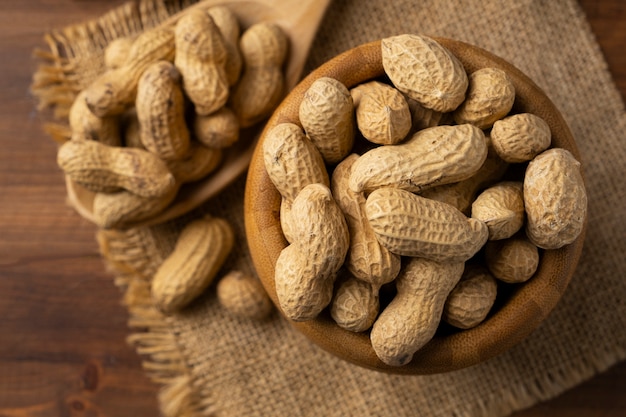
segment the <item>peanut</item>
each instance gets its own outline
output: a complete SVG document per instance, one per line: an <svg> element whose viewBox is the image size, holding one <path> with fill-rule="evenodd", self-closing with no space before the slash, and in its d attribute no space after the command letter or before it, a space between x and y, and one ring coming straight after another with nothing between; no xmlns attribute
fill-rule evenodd
<svg viewBox="0 0 626 417"><path fill-rule="evenodd" d="M495 277L507 283L520 283L525 282L531 278L535 273L538 267L540 258L538 248L524 236L517 236L504 240L487 242L485 249L485 261L488 268Z"/></svg>
<svg viewBox="0 0 626 417"><path fill-rule="evenodd" d="M527 218L526 232L530 240L540 248L549 249L556 249L573 242L581 233L584 227L587 210L587 196L582 175L580 171L580 164L568 150L555 148L543 152L537 156L529 163L524 176L524 200Z"/></svg>
<svg viewBox="0 0 626 417"><path fill-rule="evenodd" d="M158 197L168 194L176 185L174 178L163 161L153 154L144 150L132 148L112 147L93 141L68 141L60 147L57 156L57 163L69 178L82 185L87 186L92 190L109 192L113 190L125 189L133 193L145 198Z"/></svg>
<svg viewBox="0 0 626 417"><path fill-rule="evenodd" d="M180 159L187 154L190 144L189 132L185 122L183 93L180 87L180 74L174 65L167 61L157 61L146 69L140 78L138 84L136 102L136 110L140 128L140 138L142 143L148 151L155 153L160 158L167 161Z"/></svg>
<svg viewBox="0 0 626 417"><path fill-rule="evenodd" d="M134 148L145 149L145 147L141 141L141 137L139 121L136 113L136 109L133 107L123 115L123 146L130 148Z"/></svg>
<svg viewBox="0 0 626 417"><path fill-rule="evenodd" d="M551 134L549 126L544 120L537 116L529 113L523 113L507 117L494 123L491 133L492 141L494 148L501 158L508 162L515 163L529 161L537 155L548 148L551 142Z"/></svg>
<svg viewBox="0 0 626 417"><path fill-rule="evenodd" d="M450 125L454 122L452 113L444 113L432 110L425 107L415 100L405 95L406 100L411 114L412 124L410 132L411 135L420 130L441 125Z"/></svg>
<svg viewBox="0 0 626 417"><path fill-rule="evenodd" d="M197 115L194 120L193 129L196 139L207 147L214 148L225 148L233 145L239 138L239 123L236 116L232 110L227 107L224 107L219 110L207 116Z"/></svg>
<svg viewBox="0 0 626 417"><path fill-rule="evenodd" d="M83 89L76 97L69 111L69 123L73 139L81 139L94 140L110 146L121 146L120 125L118 118L109 116L103 117L99 117L93 114L87 106L85 99L86 94Z"/></svg>
<svg viewBox="0 0 626 417"><path fill-rule="evenodd" d="M231 86L235 85L241 75L242 63L242 59L238 44L240 35L240 29L238 21L235 15L228 7L221 6L210 7L207 12L212 19L219 30L223 38L227 56L225 66L226 77L229 85Z"/></svg>
<svg viewBox="0 0 626 417"><path fill-rule="evenodd" d="M497 294L497 283L494 277L484 268L466 266L465 270L460 280L452 290L448 296L444 306L442 319L449 324L460 329L469 329L474 327L484 321L494 304Z"/></svg>
<svg viewBox="0 0 626 417"><path fill-rule="evenodd" d="M226 103L229 93L229 86L225 69L227 57L226 47L220 31L210 16L203 10L196 9L185 13L176 24L175 31L175 54L174 63L182 75L184 91L194 105L196 113L202 115L208 115L218 110Z"/></svg>
<svg viewBox="0 0 626 417"><path fill-rule="evenodd" d="M349 245L349 235L343 214L326 186L321 184L310 184L302 189L294 201L292 207L293 230L294 242L281 251L275 266L275 281L276 291L280 306L285 316L294 321L303 321L315 318L331 301L336 275L344 261Z"/></svg>
<svg viewBox="0 0 626 417"><path fill-rule="evenodd" d="M496 240L509 238L522 228L525 218L523 191L523 185L521 182L505 181L496 184L483 191L472 204L471 217L486 223L489 230L489 240Z"/></svg>
<svg viewBox="0 0 626 417"><path fill-rule="evenodd" d="M299 108L299 118L307 135L320 151L325 161L329 163L335 163L347 156L353 146L355 129L354 122L354 107L352 98L346 86L333 78L321 77L313 82L304 95Z"/></svg>
<svg viewBox="0 0 626 417"><path fill-rule="evenodd" d="M332 176L331 187L333 195L344 214L350 235L350 246L345 263L346 267L355 277L371 284L375 289L395 279L400 269L400 256L394 254L379 244L375 234L367 219L365 210L366 198L360 193L355 193L348 188L349 179L352 166L359 157L355 154L351 154L336 166Z"/></svg>
<svg viewBox="0 0 626 417"><path fill-rule="evenodd" d="M273 306L270 299L259 280L250 274L240 271L235 270L228 273L217 282L217 295L219 303L227 310L235 316L259 320L266 318L273 311Z"/></svg>
<svg viewBox="0 0 626 417"><path fill-rule="evenodd" d="M249 127L266 118L278 104L283 96L285 80L281 68L286 58L288 46L288 39L280 27L272 23L265 22L255 24L249 28L242 34L239 45L244 62L244 71L235 88L232 99L232 107L238 117L241 127Z"/></svg>
<svg viewBox="0 0 626 417"><path fill-rule="evenodd" d="M168 167L178 183L187 183L197 181L205 177L216 169L219 165L222 159L222 151L219 149L209 148L194 141L191 145L186 157L182 159L168 162Z"/></svg>
<svg viewBox="0 0 626 417"><path fill-rule="evenodd" d="M105 72L86 88L85 97L88 108L97 116L102 117L110 115L121 114L134 103L138 82L141 75L151 64L158 60L174 60L174 34L172 29L164 27L146 31L139 35L132 45L124 65L118 68Z"/></svg>
<svg viewBox="0 0 626 417"><path fill-rule="evenodd" d="M369 192L380 187L395 187L416 192L430 187L464 180L475 174L485 161L487 154L487 142L481 129L469 124L454 126L440 126L422 130L418 132L403 144L383 146L368 151L355 162L350 179L350 189L355 192Z"/></svg>
<svg viewBox="0 0 626 417"><path fill-rule="evenodd" d="M410 362L416 352L432 339L440 322L445 302L449 294L460 279L464 269L464 262L455 262L441 263L423 258L411 258L401 272L396 280L397 294L386 308L380 314L374 323L370 336L371 343L378 358L385 363L392 366L401 366Z"/></svg>
<svg viewBox="0 0 626 417"><path fill-rule="evenodd" d="M462 65L454 55L434 40L425 36L406 34L386 38L381 41L383 69L395 87L427 108L444 113L454 110L463 102L468 85L468 77Z"/></svg>
<svg viewBox="0 0 626 417"><path fill-rule="evenodd" d="M408 134L412 126L409 106L403 95L393 87L376 81L361 84L350 90L356 113L357 126L362 135L368 140L376 144L389 145L395 144L403 140Z"/></svg>
<svg viewBox="0 0 626 417"><path fill-rule="evenodd" d="M363 332L370 328L374 322L379 312L379 302L378 287L355 277L346 272L345 275L338 278L334 295L331 304L330 314L333 319L340 327L353 332Z"/></svg>
<svg viewBox="0 0 626 417"><path fill-rule="evenodd" d="M127 37L117 38L109 43L105 49L104 54L104 61L106 69L115 69L123 66L126 62L132 45L135 39L132 35Z"/></svg>
<svg viewBox="0 0 626 417"><path fill-rule="evenodd" d="M469 86L465 100L454 112L454 118L457 124L471 123L482 129L490 128L496 121L501 119L507 115L512 108L515 98L515 88L506 72L497 68L482 68L477 70L469 75Z"/></svg>
<svg viewBox="0 0 626 417"><path fill-rule="evenodd" d="M203 292L212 282L231 250L234 242L234 235L230 226L225 220L218 218L201 218L191 222L184 227L177 240L174 250L167 257L159 267L153 279L151 288L153 301L156 307L165 314L170 314L186 306Z"/></svg>
<svg viewBox="0 0 626 417"><path fill-rule="evenodd" d="M390 251L399 255L424 257L434 261L445 262L455 262L466 261L476 254L488 239L488 228L483 222L467 217L450 205L421 197L404 190L392 188L380 188L371 193L367 199L365 207L368 220L380 243Z"/></svg>

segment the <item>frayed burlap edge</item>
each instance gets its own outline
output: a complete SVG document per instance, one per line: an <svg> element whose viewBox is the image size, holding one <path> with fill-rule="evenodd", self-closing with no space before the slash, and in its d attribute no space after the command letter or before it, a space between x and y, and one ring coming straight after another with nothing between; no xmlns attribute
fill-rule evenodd
<svg viewBox="0 0 626 417"><path fill-rule="evenodd" d="M73 25L45 34L43 39L48 49L36 48L32 54L40 62L31 82L31 92L38 100L38 112L50 111L50 121L43 124L44 131L59 145L71 137L68 118L70 108L77 94L102 71L104 49L114 39L136 35L158 24L199 0L139 0L126 3L93 20ZM99 230L97 236L101 253L108 268L114 277L114 283L124 293L123 302L129 313L128 327L134 332L126 339L142 358L142 366L147 376L161 387L158 398L160 409L164 416L192 417L200 414L201 403L193 394L193 383L167 319L153 305L150 294L150 278L153 274L155 262L162 260L156 250L148 251L144 243L149 244L149 229L132 229L124 232ZM88 72L79 61L87 58L93 62ZM149 252L154 258L146 257Z"/></svg>

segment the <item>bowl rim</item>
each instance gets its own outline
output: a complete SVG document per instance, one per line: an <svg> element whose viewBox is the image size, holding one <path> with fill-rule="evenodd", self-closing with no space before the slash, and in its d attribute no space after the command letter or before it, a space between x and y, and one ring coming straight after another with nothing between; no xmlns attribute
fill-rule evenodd
<svg viewBox="0 0 626 417"><path fill-rule="evenodd" d="M436 336L416 353L409 364L398 367L390 366L379 360L370 344L368 333L354 333L338 327L326 313L311 321L301 322L287 321L310 340L325 350L354 364L367 368L395 374L430 374L453 371L475 365L500 354L522 341L546 318L556 305L570 282L581 254L585 236L587 217L585 224L579 237L572 243L556 250L542 250L538 271L533 278L515 289L510 298L501 308L476 327L443 336ZM336 78L350 88L356 84L385 75L381 60L381 39L352 48L338 55L311 72L288 94L269 119L256 146L247 175L244 199L244 216L246 235L251 256L259 277L269 296L280 311L274 284L274 266L280 252L287 244L280 228L279 214L281 197L266 173L261 150L266 133L278 123L291 122L301 126L297 116L299 104L305 92L315 79L324 76ZM515 112L529 112L545 119L552 132L552 147L566 148L581 162L581 156L571 132L561 113L540 87L513 65L501 58L479 47L457 40L439 37L431 37L457 56L468 73L484 67L497 67L505 70L516 88Z"/></svg>

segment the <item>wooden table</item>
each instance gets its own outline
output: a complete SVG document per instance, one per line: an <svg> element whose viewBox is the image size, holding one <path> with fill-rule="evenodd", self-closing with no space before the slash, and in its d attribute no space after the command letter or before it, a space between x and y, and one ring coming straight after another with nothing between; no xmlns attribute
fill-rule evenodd
<svg viewBox="0 0 626 417"><path fill-rule="evenodd" d="M65 202L65 190L62 175L55 163L56 145L42 132L40 116L35 110L36 101L28 91L36 61L30 55L34 47L43 46L42 35L46 31L97 16L124 0L107 1L35 0L12 2L5 0L0 13L0 90L0 135L2 146L0 150L0 417L45 416L158 416L156 397L158 388L145 377L140 367L139 358L125 342L127 313L120 303L120 295L99 257L95 240L95 227L77 215ZM552 400L515 414L516 417L535 417L549 415L553 417L626 416L626 364L624 362ZM623 0L582 0L582 4L622 94L626 97L626 5Z"/></svg>

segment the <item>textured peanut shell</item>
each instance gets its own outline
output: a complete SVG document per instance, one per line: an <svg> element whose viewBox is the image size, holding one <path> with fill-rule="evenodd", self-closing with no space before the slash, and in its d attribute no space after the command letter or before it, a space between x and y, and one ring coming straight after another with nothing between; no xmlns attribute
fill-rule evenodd
<svg viewBox="0 0 626 417"><path fill-rule="evenodd" d="M485 261L487 266L493 275L502 281L509 283L520 283L528 281L535 273L539 265L540 257L538 248L524 236L518 236L500 241L488 242L485 247Z"/></svg>
<svg viewBox="0 0 626 417"><path fill-rule="evenodd" d="M330 190L322 184L311 184L304 188L293 202L292 211L294 242L282 250L277 260L275 271L276 293L280 307L285 316L294 321L305 321L313 319L330 303L337 272L343 263L348 249L349 241L348 231L342 212L332 197Z"/></svg>
<svg viewBox="0 0 626 417"><path fill-rule="evenodd" d="M487 316L494 304L497 294L497 283L495 279L485 268L467 265L461 279L456 285L450 293L447 298L444 306L442 320L460 329L469 329L474 327L481 323Z"/></svg>
<svg viewBox="0 0 626 417"><path fill-rule="evenodd" d="M486 223L489 230L489 240L496 240L509 238L522 228L524 224L525 216L523 190L523 185L521 182L505 181L496 184L488 188L481 193L472 204L471 217Z"/></svg>
<svg viewBox="0 0 626 417"><path fill-rule="evenodd" d="M216 290L219 303L231 313L239 317L255 319L260 320L265 318L272 312L273 308L271 301L262 285L257 278L250 274L235 270L228 273L218 281Z"/></svg>
<svg viewBox="0 0 626 417"><path fill-rule="evenodd" d="M229 107L222 107L221 109L209 115L204 116L200 115L196 115L193 124L193 129L196 139L207 147L214 148L225 148L233 145L239 138L239 123L235 114Z"/></svg>
<svg viewBox="0 0 626 417"><path fill-rule="evenodd" d="M530 240L539 247L545 249L556 249L574 242L584 228L587 211L587 196L583 179L580 170L580 164L568 150L558 148L554 148L541 153L529 163L524 178L524 199L527 218L526 233Z"/></svg>
<svg viewBox="0 0 626 417"><path fill-rule="evenodd" d="M193 141L185 157L178 160L167 162L168 167L178 183L187 183L200 180L215 170L219 166L222 159L223 153L221 149L209 148L201 144Z"/></svg>
<svg viewBox="0 0 626 417"><path fill-rule="evenodd" d="M234 241L234 235L231 227L225 220L218 218L203 218L192 221L183 228L176 242L175 248L159 267L152 281L152 296L155 306L165 314L170 314L183 308L200 295L212 282L232 248Z"/></svg>
<svg viewBox="0 0 626 417"><path fill-rule="evenodd" d="M409 106L403 95L396 89L384 83L373 81L356 86L349 91L353 99L356 115L357 126L362 135L371 142L384 145L391 145L402 141L408 134L412 126Z"/></svg>
<svg viewBox="0 0 626 417"><path fill-rule="evenodd" d="M215 6L209 8L207 12L219 30L223 38L227 56L224 68L225 68L226 76L229 86L234 86L240 77L243 63L239 47L240 27L236 16L227 6Z"/></svg>
<svg viewBox="0 0 626 417"><path fill-rule="evenodd" d="M373 324L379 312L379 299L378 288L369 283L355 277L346 272L344 276L339 278L336 283L333 298L331 302L330 314L333 319L341 328L354 332L363 332L370 328Z"/></svg>
<svg viewBox="0 0 626 417"><path fill-rule="evenodd" d="M395 279L401 267L400 256L392 253L379 243L374 232L367 219L365 209L366 197L361 193L356 193L350 190L348 186L351 169L354 163L359 157L355 154L351 154L335 167L331 181L331 188L334 197L344 214L350 235L350 246L345 263L346 268L357 278L369 283L377 288Z"/></svg>
<svg viewBox="0 0 626 417"><path fill-rule="evenodd" d="M140 129L140 139L146 149L166 161L181 159L187 154L190 144L190 137L185 118L184 99L180 84L180 74L174 65L167 61L157 61L146 69L138 83L135 106Z"/></svg>
<svg viewBox="0 0 626 417"><path fill-rule="evenodd" d="M249 127L268 117L283 97L285 80L282 68L287 54L288 42L286 35L277 25L267 22L254 24L242 34L240 41L240 49L244 63L244 69L240 79L233 91L231 105L238 117L241 127Z"/></svg>
<svg viewBox="0 0 626 417"><path fill-rule="evenodd" d="M341 161L351 151L354 141L355 125L353 100L346 86L331 77L323 77L313 82L305 94L299 107L299 117L306 134L320 151L325 161L329 163L335 163Z"/></svg>
<svg viewBox="0 0 626 417"><path fill-rule="evenodd" d="M132 148L111 147L94 141L68 141L60 147L57 156L57 163L69 178L80 184L91 184L109 189L122 188L142 197L158 197L168 194L176 185L175 180L164 162L155 155L144 150Z"/></svg>
<svg viewBox="0 0 626 417"><path fill-rule="evenodd" d="M398 145L381 146L365 153L354 164L350 180L350 189L355 192L369 192L381 187L394 187L416 192L435 186L464 180L475 174L485 161L487 154L487 143L483 131L472 125L467 124L455 126L440 126L422 130L413 135L408 141Z"/></svg>
<svg viewBox="0 0 626 417"><path fill-rule="evenodd" d="M226 103L229 93L229 87L225 67L227 56L226 48L222 35L210 16L203 10L196 9L184 14L177 23L175 29L175 45L176 49L174 63L182 75L184 92L194 104L196 113L203 115L208 115L218 110Z"/></svg>
<svg viewBox="0 0 626 417"><path fill-rule="evenodd" d="M451 125L454 121L452 113L442 113L425 107L415 100L405 95L406 100L411 114L412 126L409 134L411 135L419 130L442 125Z"/></svg>
<svg viewBox="0 0 626 417"><path fill-rule="evenodd" d="M412 258L407 263L396 280L397 294L386 308L380 314L373 325L370 337L373 349L380 360L391 366L402 366L410 362L416 352L432 339L440 322L445 302L450 292L461 278L464 268L464 262L440 263L422 258Z"/></svg>
<svg viewBox="0 0 626 417"><path fill-rule="evenodd" d="M106 69L115 69L124 65L129 56L130 50L135 38L131 36L127 36L113 40L106 47L104 51L104 61Z"/></svg>
<svg viewBox="0 0 626 417"><path fill-rule="evenodd" d="M405 34L382 39L381 43L383 68L395 87L427 108L444 113L455 110L465 98L465 94L468 87L468 78L465 70L457 58L438 42L426 36L410 34Z"/></svg>
<svg viewBox="0 0 626 417"><path fill-rule="evenodd" d="M316 345L343 360L378 372L409 375L421 375L453 371L478 364L504 352L517 344L545 320L566 290L576 268L584 241L584 232L574 243L554 251L545 251L542 255L541 265L534 279L516 289L514 297L502 299L490 319L471 329L460 332L438 334L404 367L391 367L380 361L374 353L367 333L350 332L340 328L328 315L322 314L314 320L292 324L295 328ZM286 244L277 215L282 198L270 180L265 169L261 149L264 139L262 135L248 172L244 209L246 220L246 235L255 267L272 300L277 304L274 281L275 261ZM479 68L496 66L505 70L511 77L516 88L515 111L536 113L549 123L553 136L553 145L566 148L579 158L575 141L562 115L542 90L514 66L480 48L456 40L437 38L439 42L459 57L469 72ZM381 60L380 40L346 51L312 72L293 90L268 122L267 131L280 122L298 123L298 107L304 93L313 81L321 76L331 76L341 81L350 88L360 83L384 76Z"/></svg>
<svg viewBox="0 0 626 417"><path fill-rule="evenodd" d="M551 143L551 132L547 123L539 117L530 113L522 113L507 117L494 123L491 133L492 141L494 148L501 158L508 162L515 163L529 161L537 155L548 148Z"/></svg>
<svg viewBox="0 0 626 417"><path fill-rule="evenodd" d="M393 188L380 188L371 193L367 199L365 208L368 220L380 243L390 251L403 256L417 256L440 262L459 262L468 260L478 252L487 240L488 234L487 226L483 222L466 217L455 208L447 204L425 198L404 190Z"/></svg>
<svg viewBox="0 0 626 417"><path fill-rule="evenodd" d="M94 140L110 146L119 146L121 142L119 118L114 116L99 117L93 114L89 109L85 100L86 93L83 89L76 97L69 111L69 123L73 139L79 139Z"/></svg>
<svg viewBox="0 0 626 417"><path fill-rule="evenodd" d="M134 223L147 219L159 213L172 203L178 191L178 187L174 187L168 192L162 196L149 198L139 196L128 191L124 190L112 193L98 193L94 196L93 205L93 218L95 223L99 226L106 229L113 228L121 228L126 227Z"/></svg>
<svg viewBox="0 0 626 417"><path fill-rule="evenodd" d="M469 75L469 85L465 100L454 113L454 118L457 124L471 123L482 129L490 128L496 121L506 116L510 111L513 105L515 98L515 89L511 81L506 72L497 68L483 68L474 72Z"/></svg>
<svg viewBox="0 0 626 417"><path fill-rule="evenodd" d="M321 154L305 135L300 127L292 123L286 123L275 126L268 133L262 149L265 168L273 183L283 197L292 202L301 190L309 184L318 183L330 186L329 178Z"/></svg>
<svg viewBox="0 0 626 417"><path fill-rule="evenodd" d="M86 88L86 102L89 109L97 116L101 117L123 113L127 109L134 103L139 79L143 72L153 63L159 60L173 61L174 57L174 33L171 28L163 27L143 32L132 44L125 65L105 72Z"/></svg>
<svg viewBox="0 0 626 417"><path fill-rule="evenodd" d="M487 157L479 170L468 179L454 183L433 187L420 192L421 196L446 203L452 205L460 211L469 216L471 213L471 206L478 192L482 189L500 180L506 171L509 165L498 156L492 146L489 146Z"/></svg>

